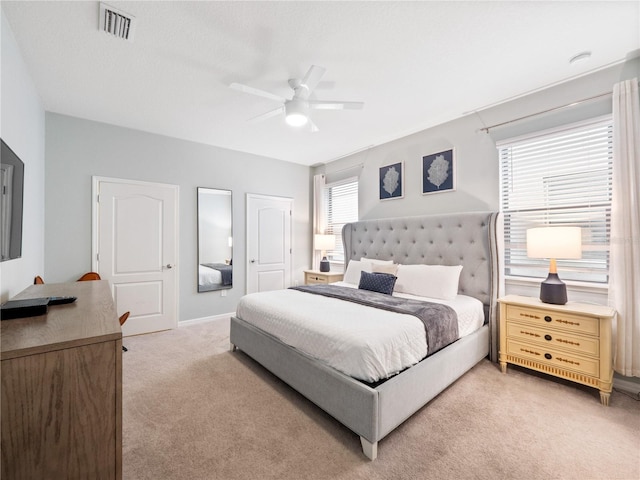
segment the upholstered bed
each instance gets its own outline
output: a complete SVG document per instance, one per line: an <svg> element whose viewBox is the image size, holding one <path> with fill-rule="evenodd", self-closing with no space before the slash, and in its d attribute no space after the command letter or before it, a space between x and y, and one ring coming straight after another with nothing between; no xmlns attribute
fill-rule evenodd
<svg viewBox="0 0 640 480"><path fill-rule="evenodd" d="M495 361L497 337L497 303L499 284L499 243L501 229L498 214L494 212L471 212L460 214L437 215L363 221L345 225L343 232L345 263L363 258L394 261L399 264L462 265L459 281L459 293L479 300L483 306L485 321L483 326L399 373L381 382L369 383L351 377L299 349L293 347L245 320L238 314L231 319L230 339L233 349L240 349L360 436L364 454L372 460L376 458L378 442L439 393L488 355Z"/></svg>

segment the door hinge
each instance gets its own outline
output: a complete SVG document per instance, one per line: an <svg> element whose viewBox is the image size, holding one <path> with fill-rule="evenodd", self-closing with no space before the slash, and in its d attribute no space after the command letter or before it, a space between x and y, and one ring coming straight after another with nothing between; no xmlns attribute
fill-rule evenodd
<svg viewBox="0 0 640 480"><path fill-rule="evenodd" d="M96 261L100 262L99 261L99 253L97 253L96 256Z"/></svg>

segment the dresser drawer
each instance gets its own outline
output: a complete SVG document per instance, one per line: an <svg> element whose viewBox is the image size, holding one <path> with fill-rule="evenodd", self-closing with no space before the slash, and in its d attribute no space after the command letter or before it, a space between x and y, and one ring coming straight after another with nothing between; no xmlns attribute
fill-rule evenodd
<svg viewBox="0 0 640 480"><path fill-rule="evenodd" d="M521 307L516 305L508 305L506 309L507 311L507 320L513 320L535 326L547 327L574 333L593 335L599 335L599 320L594 318L547 310L532 308Z"/></svg>
<svg viewBox="0 0 640 480"><path fill-rule="evenodd" d="M570 370L587 375L595 377L599 377L599 360L584 357L560 351L553 348L541 348L540 346L511 339L507 339L507 354L532 360L548 366L554 366L566 370Z"/></svg>
<svg viewBox="0 0 640 480"><path fill-rule="evenodd" d="M542 328L532 325L519 323L510 321L507 325L507 337L530 343L534 343L543 347L541 348L553 347L568 351L575 353L595 356L599 356L599 340L597 337L578 335L566 332L559 332L555 330Z"/></svg>
<svg viewBox="0 0 640 480"><path fill-rule="evenodd" d="M327 284L329 283L329 279L325 276L306 275L306 284Z"/></svg>

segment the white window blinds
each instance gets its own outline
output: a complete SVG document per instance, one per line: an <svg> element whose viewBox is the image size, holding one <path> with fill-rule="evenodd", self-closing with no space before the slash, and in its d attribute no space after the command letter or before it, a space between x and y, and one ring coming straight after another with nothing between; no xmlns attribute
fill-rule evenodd
<svg viewBox="0 0 640 480"><path fill-rule="evenodd" d="M545 278L548 271L548 261L528 258L526 254L526 229L540 226L577 226L582 228L583 251L581 260L558 260L558 268L561 279L591 282L607 283L608 276L613 146L612 142L613 130L611 118L600 118L591 121L575 124L529 136L504 141L498 144L501 180L501 208L504 216L505 230L505 267L507 275Z"/></svg>
<svg viewBox="0 0 640 480"><path fill-rule="evenodd" d="M358 178L349 178L333 183L327 184L324 189L324 194L325 210L327 217L327 228L325 233L335 235L336 239L336 249L327 252L327 257L331 262L344 263L344 252L342 242L342 228L346 223L353 222L358 220Z"/></svg>

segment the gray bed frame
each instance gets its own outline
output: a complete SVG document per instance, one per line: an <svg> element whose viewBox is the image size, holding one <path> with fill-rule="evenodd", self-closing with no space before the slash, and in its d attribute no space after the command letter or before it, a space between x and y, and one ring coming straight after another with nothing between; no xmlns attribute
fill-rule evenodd
<svg viewBox="0 0 640 480"><path fill-rule="evenodd" d="M236 317L231 318L230 341L233 349L239 348L285 382L360 436L363 452L371 460L376 459L378 442L428 402L489 354L493 362L497 361L497 301L499 289L501 223L497 212L472 212L459 214L436 215L362 221L345 225L343 232L346 265L350 259L373 258L405 264L426 264L463 265L458 292L480 299L485 307L485 325L474 333L465 337L373 388L335 370Z"/></svg>

